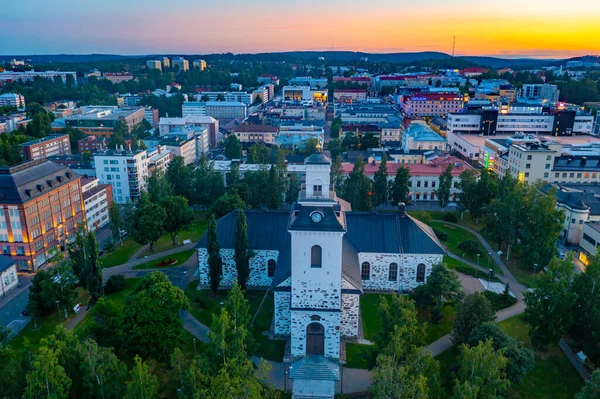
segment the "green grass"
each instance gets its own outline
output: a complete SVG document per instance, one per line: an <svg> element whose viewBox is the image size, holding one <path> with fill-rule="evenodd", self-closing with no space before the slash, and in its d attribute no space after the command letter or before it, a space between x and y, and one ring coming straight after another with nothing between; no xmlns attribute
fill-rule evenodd
<svg viewBox="0 0 600 399"><path fill-rule="evenodd" d="M257 344L254 354L265 359L275 361L282 361L285 349L285 341L269 340L267 336L263 335L263 331L268 331L270 328L274 310L274 303L273 294L270 292L258 316L257 316L251 332ZM221 302L225 303L228 291L218 291L216 295L208 290L196 290L197 280L187 285L186 294L191 301L190 312L197 320L210 327L212 320L212 315L217 315L222 307ZM265 291L247 291L246 296L250 304L250 310L251 316L254 316L264 296Z"/></svg>
<svg viewBox="0 0 600 399"><path fill-rule="evenodd" d="M381 329L382 325L378 310L381 298L390 294L364 294L360 296L360 307L364 338L372 341L375 336Z"/></svg>
<svg viewBox="0 0 600 399"><path fill-rule="evenodd" d="M535 367L525 377L521 384L513 386L504 397L512 399L523 399L528 398L536 399L549 398L560 399L573 398L575 394L581 390L583 382L575 369L558 346L554 344L546 351L535 351ZM523 318L523 314L498 323L508 335L512 336L523 342L525 346L532 348L530 339L528 335L529 327Z"/></svg>
<svg viewBox="0 0 600 399"><path fill-rule="evenodd" d="M448 256L444 256L444 262L448 268L467 275L486 280L489 280L489 273L485 273L469 265ZM495 276L494 275L490 281L503 283L502 281ZM493 268L497 271L497 266Z"/></svg>
<svg viewBox="0 0 600 399"><path fill-rule="evenodd" d="M442 307L442 313L444 314L444 318L441 323L433 323L430 319L429 312L420 310L419 314L419 318L421 322L426 322L427 324L425 329L426 335L426 343L427 345L435 341L445 335L449 333L452 329L455 313L454 309L451 305L447 305Z"/></svg>
<svg viewBox="0 0 600 399"><path fill-rule="evenodd" d="M533 273L533 265L527 263L522 257L521 250L519 249L511 249L510 260L505 262L506 266L517 280L522 284L530 288L534 287L536 277Z"/></svg>
<svg viewBox="0 0 600 399"><path fill-rule="evenodd" d="M190 249L175 254L169 255L157 260L149 261L139 265L134 266L133 269L139 270L168 268L171 267L178 266L185 262L196 253L195 249ZM168 261L171 260L177 261L175 263L167 266L158 266L157 264Z"/></svg>
<svg viewBox="0 0 600 399"><path fill-rule="evenodd" d="M346 343L346 367L353 368L364 369L368 369L374 366L374 361L377 353L375 345L368 345L353 343Z"/></svg>
<svg viewBox="0 0 600 399"><path fill-rule="evenodd" d="M123 264L127 262L142 246L130 238L126 238L128 239L123 240L123 246L120 245L120 243L116 243L114 248L109 252L105 254L101 257L102 264L104 268L108 268Z"/></svg>
<svg viewBox="0 0 600 399"><path fill-rule="evenodd" d="M188 225L184 226L184 230L180 231L176 240L179 244L174 246L170 235L168 234L161 237L154 245L153 252L158 253L171 249L175 248L182 245L183 241L190 239L194 244L199 240L206 230L207 226L207 220L196 220Z"/></svg>
<svg viewBox="0 0 600 399"><path fill-rule="evenodd" d="M441 222L433 222L429 225L436 231L444 232L448 234L448 239L442 242L447 248L448 251L460 257L464 254L464 258L473 262L477 262L477 253L481 253L478 264L486 268L488 264L491 266L496 266L479 240L471 233L461 228L445 224ZM463 242L468 240L476 242L478 247L478 251L472 254L466 253L459 248L459 245Z"/></svg>

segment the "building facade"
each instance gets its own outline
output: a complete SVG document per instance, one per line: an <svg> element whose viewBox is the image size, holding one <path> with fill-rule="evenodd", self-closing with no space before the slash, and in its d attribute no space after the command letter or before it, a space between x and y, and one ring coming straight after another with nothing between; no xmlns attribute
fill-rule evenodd
<svg viewBox="0 0 600 399"><path fill-rule="evenodd" d="M11 107L15 107L18 109L25 109L25 99L21 94L17 93L6 93L1 95L0 96L0 107L6 106Z"/></svg>
<svg viewBox="0 0 600 399"><path fill-rule="evenodd" d="M98 178L82 178L82 187L87 226L89 231L95 231L109 223L109 208L112 201L112 186L109 184L100 184Z"/></svg>
<svg viewBox="0 0 600 399"><path fill-rule="evenodd" d="M259 142L273 144L277 137L279 130L278 126L260 125L247 125L243 124L236 127L233 132L240 142L252 143Z"/></svg>
<svg viewBox="0 0 600 399"><path fill-rule="evenodd" d="M146 188L146 183L148 176L148 169L149 161L145 150L130 151L122 148L118 149L105 149L96 153L94 156L96 176L98 177L101 184L109 184L112 186L113 200L118 204L125 204L131 202L137 202L140 196L142 190Z"/></svg>
<svg viewBox="0 0 600 399"><path fill-rule="evenodd" d="M71 155L70 139L68 134L64 135L51 135L35 140L34 140L21 144L20 147L23 153L24 160L28 161L41 159L53 156L66 156Z"/></svg>

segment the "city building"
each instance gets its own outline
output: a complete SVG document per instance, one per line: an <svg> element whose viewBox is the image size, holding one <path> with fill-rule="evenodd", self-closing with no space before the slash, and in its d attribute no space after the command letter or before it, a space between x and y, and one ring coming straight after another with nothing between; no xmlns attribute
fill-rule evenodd
<svg viewBox="0 0 600 399"><path fill-rule="evenodd" d="M147 68L150 69L157 69L162 71L162 65L160 61L158 60L148 60L146 63Z"/></svg>
<svg viewBox="0 0 600 399"><path fill-rule="evenodd" d="M119 106L125 106L130 107L137 106L139 105L141 101L143 96L142 95L132 94L128 93L117 97L118 105ZM121 102L120 100L122 100L122 104Z"/></svg>
<svg viewBox="0 0 600 399"><path fill-rule="evenodd" d="M87 152L93 154L104 146L105 146L105 139L99 140L94 136L86 136L88 137L78 140L78 153L83 154Z"/></svg>
<svg viewBox="0 0 600 399"><path fill-rule="evenodd" d="M430 227L408 216L402 207L399 214L352 212L350 203L338 198L330 185L331 161L322 154L315 154L305 160L306 181L293 211L277 211L245 210L250 246L253 250L248 281L250 287L270 288L274 293L274 334L281 337L289 337L290 376L293 381L293 393L295 398L334 398L335 381L341 378L339 363L342 339L357 339L360 334L360 295L366 291L405 292L425 283L434 265L442 261L445 251ZM234 211L216 221L223 265L221 287L231 287L236 280L237 274L233 255L235 230L238 212ZM210 286L206 233L197 244L198 260L199 290ZM317 376L313 370L328 370Z"/></svg>
<svg viewBox="0 0 600 399"><path fill-rule="evenodd" d="M193 61L193 66L194 68L198 68L202 71L204 71L205 70L207 66L206 61L201 59L198 59Z"/></svg>
<svg viewBox="0 0 600 399"><path fill-rule="evenodd" d="M117 83L125 82L131 80L133 80L133 76L131 73L127 72L105 72L103 76L104 79L108 80L114 84L119 84Z"/></svg>
<svg viewBox="0 0 600 399"><path fill-rule="evenodd" d="M447 151L447 143L446 139L435 132L427 125L425 121L412 121L402 135L402 148L405 152L411 150L436 150Z"/></svg>
<svg viewBox="0 0 600 399"><path fill-rule="evenodd" d="M17 270L17 264L15 260L8 256L0 255L0 285L2 297L5 297L8 293L17 288L19 284Z"/></svg>
<svg viewBox="0 0 600 399"><path fill-rule="evenodd" d="M113 200L118 204L125 204L129 202L136 202L139 198L141 191L145 189L148 175L148 171L149 159L148 161L146 150L135 150L135 151L124 149L122 145L120 149L105 149L97 152L94 157L96 176L102 184L109 184L112 186Z"/></svg>
<svg viewBox="0 0 600 399"><path fill-rule="evenodd" d="M158 125L160 119L158 109L155 109L149 106L145 106L147 107L144 107L145 115L145 119L152 127L156 128Z"/></svg>
<svg viewBox="0 0 600 399"><path fill-rule="evenodd" d="M89 79L89 78L93 77L97 78L101 78L102 77L102 73L97 69L93 69L88 72L84 73L84 77Z"/></svg>
<svg viewBox="0 0 600 399"><path fill-rule="evenodd" d="M207 154L209 150L209 139L208 128L188 126L173 129L169 134L162 137L159 146L171 152L173 157L178 156L182 157L185 165L194 164L203 156Z"/></svg>
<svg viewBox="0 0 600 399"><path fill-rule="evenodd" d="M598 247L600 244L600 222L590 222L592 221L584 223L582 231L582 239L579 244L580 245L579 249L578 258L583 264L587 266L592 258L596 257L598 253Z"/></svg>
<svg viewBox="0 0 600 399"><path fill-rule="evenodd" d="M278 126L261 125L243 124L234 128L233 132L240 142L250 143L259 142L273 144L277 137L279 130Z"/></svg>
<svg viewBox="0 0 600 399"><path fill-rule="evenodd" d="M323 78L301 77L296 77L289 80L289 85L294 86L308 86L312 89L323 89L327 87L328 83L327 78Z"/></svg>
<svg viewBox="0 0 600 399"><path fill-rule="evenodd" d="M234 120L236 119L242 121L247 117L247 108L246 104L239 102L217 101L211 101L207 102L184 102L182 106L182 116L209 116L221 121Z"/></svg>
<svg viewBox="0 0 600 399"><path fill-rule="evenodd" d="M100 184L98 178L81 178L82 189L87 226L89 231L95 231L109 223L109 208L112 201L112 186L109 184Z"/></svg>
<svg viewBox="0 0 600 399"><path fill-rule="evenodd" d="M558 102L559 98L560 92L557 85L545 84L524 84L521 90L521 97L528 99L539 100L544 103L554 103Z"/></svg>
<svg viewBox="0 0 600 399"><path fill-rule="evenodd" d="M182 57L176 57L178 58L173 58L171 62L173 69L179 72L184 72L189 70L189 61L185 59Z"/></svg>
<svg viewBox="0 0 600 399"><path fill-rule="evenodd" d="M47 160L34 160L12 167L0 168L0 189L3 193L0 203L0 244L3 254L9 256L16 261L19 271L34 272L46 264L50 252L55 248L63 252L74 232L84 221L84 207L82 201L81 177L67 167Z"/></svg>
<svg viewBox="0 0 600 399"><path fill-rule="evenodd" d="M36 77L50 79L54 80L55 78L60 77L65 84L69 76L72 78L74 84L77 84L77 79L76 72L51 71L37 72L32 70L32 71L19 72L9 71L0 72L0 82L15 82L20 81L24 82L33 81Z"/></svg>
<svg viewBox="0 0 600 399"><path fill-rule="evenodd" d="M202 92L196 95L196 99L199 101L202 101L207 98L209 102L219 102L221 97L225 102L240 102L248 106L250 106L254 101L252 93L248 93L240 91L227 91L223 92Z"/></svg>
<svg viewBox="0 0 600 399"><path fill-rule="evenodd" d="M164 56L162 57L158 57L157 60L161 63L164 68L169 68L171 67L171 63L168 57Z"/></svg>
<svg viewBox="0 0 600 399"><path fill-rule="evenodd" d="M36 160L46 158L53 156L71 155L70 139L68 134L61 135L53 134L45 137L27 142L20 145L23 155L25 161Z"/></svg>
<svg viewBox="0 0 600 399"><path fill-rule="evenodd" d="M338 102L349 103L359 101L363 101L367 99L367 93L368 93L366 89L335 89L333 93L334 101Z"/></svg>
<svg viewBox="0 0 600 399"><path fill-rule="evenodd" d="M264 74L257 77L258 84L268 84L279 85L279 81L278 77L273 75L268 74Z"/></svg>
<svg viewBox="0 0 600 399"><path fill-rule="evenodd" d="M143 107L129 108L120 108L113 106L88 106L79 108L81 112L76 115L67 117L62 120L55 120L52 126L54 130L62 130L66 125L78 129L89 135L94 135L98 138L110 138L114 131L114 127L120 118L124 119L130 131L146 117L145 110Z"/></svg>
<svg viewBox="0 0 600 399"><path fill-rule="evenodd" d="M165 174L169 164L172 160L173 156L172 152L162 148L159 144L157 146L147 150L147 155L149 160L149 164L148 169L149 175L158 171L160 171Z"/></svg>
<svg viewBox="0 0 600 399"><path fill-rule="evenodd" d="M282 90L282 97L284 101L310 101L327 102L327 90L314 90L309 86L284 86Z"/></svg>
<svg viewBox="0 0 600 399"><path fill-rule="evenodd" d="M452 93L417 93L417 94L406 96L400 96L400 102L399 104L408 116L418 115L419 116L445 116L451 113L459 112L462 110L464 103L462 96Z"/></svg>
<svg viewBox="0 0 600 399"><path fill-rule="evenodd" d="M0 96L0 107L8 106L9 107L15 107L18 109L25 109L25 99L21 94L17 93L6 93L1 95Z"/></svg>
<svg viewBox="0 0 600 399"><path fill-rule="evenodd" d="M208 129L209 146L216 146L222 139L219 127L219 121L213 117L207 116L187 115L184 111L183 118L160 118L159 125L159 132L160 136L164 136L175 130L188 126Z"/></svg>
<svg viewBox="0 0 600 399"><path fill-rule="evenodd" d="M324 131L325 124L314 121L308 121L304 122L285 122L280 124L279 129L279 133L275 141L276 144L282 147L291 148L303 148L309 139L313 138L318 140L322 149L324 142Z"/></svg>

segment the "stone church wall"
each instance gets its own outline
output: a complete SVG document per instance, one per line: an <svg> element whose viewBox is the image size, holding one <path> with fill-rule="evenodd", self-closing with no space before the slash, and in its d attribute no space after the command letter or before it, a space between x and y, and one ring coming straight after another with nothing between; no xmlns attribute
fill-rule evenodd
<svg viewBox="0 0 600 399"><path fill-rule="evenodd" d="M374 290L393 291L398 290L403 291L413 289L420 285L416 280L417 266L422 263L426 265L425 281L431 272L431 268L435 264L442 262L443 255L404 254L359 253L359 262L361 269L364 262L370 262L370 280L362 280L363 290ZM389 268L391 263L396 263L398 266L398 277L397 281L389 281Z"/></svg>
<svg viewBox="0 0 600 399"><path fill-rule="evenodd" d="M291 327L292 331L291 338L291 357L306 356L306 334L307 326L313 322L320 323L324 328L324 356L339 359L340 343L340 324L341 312L331 312L307 310L292 310L292 318ZM319 318L319 320L313 320Z"/></svg>
<svg viewBox="0 0 600 399"><path fill-rule="evenodd" d="M292 332L290 331L291 323L290 298L291 294L290 292L283 292L275 291L274 294L274 333L277 335L288 335Z"/></svg>
<svg viewBox="0 0 600 399"><path fill-rule="evenodd" d="M354 337L358 336L358 327L360 307L359 306L359 294L342 294L342 303L341 328L340 330L343 337Z"/></svg>

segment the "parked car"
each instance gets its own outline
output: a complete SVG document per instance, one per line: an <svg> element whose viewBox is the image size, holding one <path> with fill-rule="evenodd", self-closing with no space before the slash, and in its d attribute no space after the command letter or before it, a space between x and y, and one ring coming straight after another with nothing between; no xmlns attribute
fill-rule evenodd
<svg viewBox="0 0 600 399"><path fill-rule="evenodd" d="M22 311L21 314L26 317L28 317L30 314L30 312L26 309Z"/></svg>
<svg viewBox="0 0 600 399"><path fill-rule="evenodd" d="M565 259L566 257L566 255L564 251L558 251L558 258L561 259Z"/></svg>

